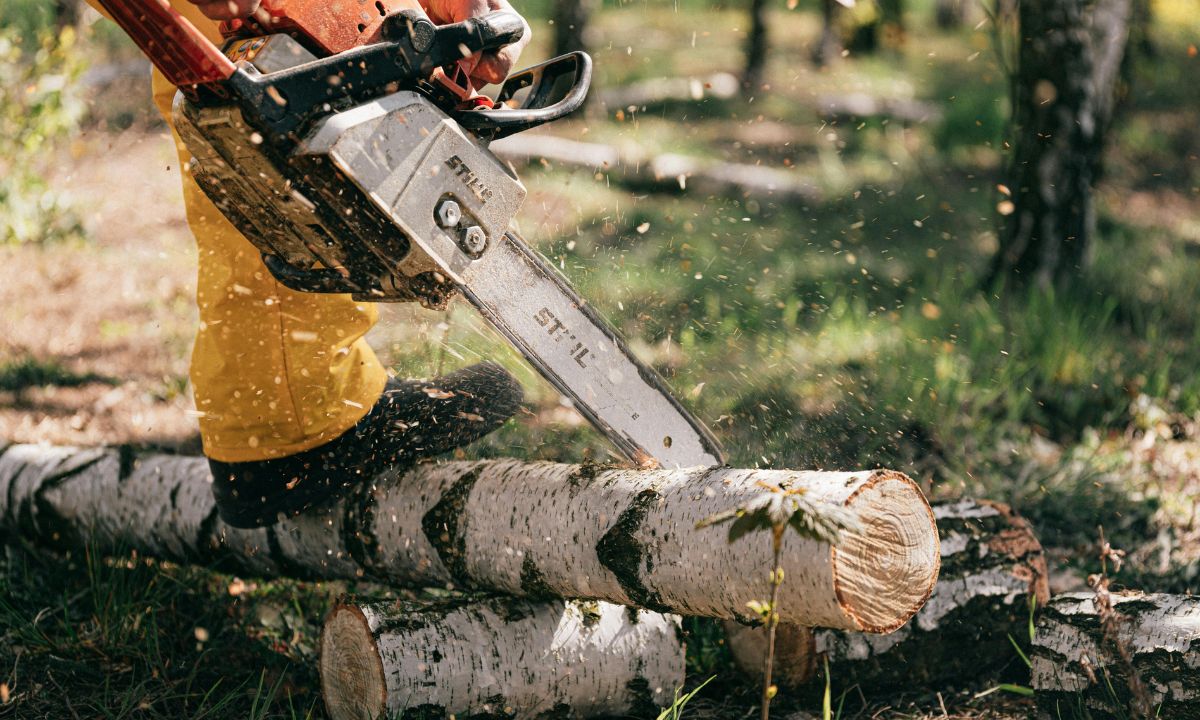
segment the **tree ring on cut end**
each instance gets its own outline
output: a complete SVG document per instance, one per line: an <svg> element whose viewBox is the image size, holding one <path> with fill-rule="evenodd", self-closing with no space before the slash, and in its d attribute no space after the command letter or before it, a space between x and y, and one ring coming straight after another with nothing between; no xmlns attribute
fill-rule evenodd
<svg viewBox="0 0 1200 720"><path fill-rule="evenodd" d="M383 715L386 703L386 684L382 660L367 619L360 608L350 605L338 605L331 613L322 631L319 666L322 692L328 713L333 720L375 720Z"/></svg>
<svg viewBox="0 0 1200 720"><path fill-rule="evenodd" d="M921 608L932 592L940 570L940 552L935 520L931 509L916 484L905 475L891 471L877 471L845 501L845 506L855 511L865 525L862 533L846 533L839 547L833 549L833 579L838 602L863 632L885 633L898 629Z"/></svg>

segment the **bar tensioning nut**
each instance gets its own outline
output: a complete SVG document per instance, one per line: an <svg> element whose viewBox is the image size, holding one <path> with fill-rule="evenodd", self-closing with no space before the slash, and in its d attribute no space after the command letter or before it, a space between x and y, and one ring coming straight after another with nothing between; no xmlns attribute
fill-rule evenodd
<svg viewBox="0 0 1200 720"><path fill-rule="evenodd" d="M438 224L442 227L448 229L457 226L462 217L462 212L458 203L452 200L444 200L436 207L436 216Z"/></svg>
<svg viewBox="0 0 1200 720"><path fill-rule="evenodd" d="M487 244L487 239L486 234L480 226L470 226L463 231L462 240L462 246L465 251L470 254L475 255L481 254L486 248Z"/></svg>

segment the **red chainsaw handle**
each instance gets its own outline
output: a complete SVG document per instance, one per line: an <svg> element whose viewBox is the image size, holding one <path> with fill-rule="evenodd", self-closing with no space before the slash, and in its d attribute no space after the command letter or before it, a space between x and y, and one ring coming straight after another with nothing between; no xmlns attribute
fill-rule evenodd
<svg viewBox="0 0 1200 720"><path fill-rule="evenodd" d="M134 41L171 83L179 87L216 83L228 79L235 71L235 65L188 20L170 6L166 0L98 0L115 21Z"/></svg>

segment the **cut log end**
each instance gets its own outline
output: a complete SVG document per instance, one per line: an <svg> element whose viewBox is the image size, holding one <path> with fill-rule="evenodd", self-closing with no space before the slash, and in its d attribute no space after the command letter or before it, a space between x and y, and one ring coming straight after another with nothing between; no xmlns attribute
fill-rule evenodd
<svg viewBox="0 0 1200 720"><path fill-rule="evenodd" d="M929 597L937 581L940 563L936 526L932 512L915 483L904 474L888 471L878 471L844 503L856 512L865 525L862 532L849 534L833 552L833 571L838 602L863 632L885 633L896 630L917 612ZM921 499L920 503L911 501L913 496Z"/></svg>
<svg viewBox="0 0 1200 720"><path fill-rule="evenodd" d="M374 720L382 715L386 701L386 684L382 660L367 620L360 608L352 605L338 605L330 614L323 628L320 644L320 673L323 697L331 717L359 720Z"/></svg>

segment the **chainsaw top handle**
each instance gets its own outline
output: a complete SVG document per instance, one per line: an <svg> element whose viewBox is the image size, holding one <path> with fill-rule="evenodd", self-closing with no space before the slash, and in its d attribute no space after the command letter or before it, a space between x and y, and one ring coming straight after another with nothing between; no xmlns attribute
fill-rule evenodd
<svg viewBox="0 0 1200 720"><path fill-rule="evenodd" d="M314 118L347 101L362 102L398 88L413 89L430 79L438 68L451 65L475 53L499 49L522 38L526 26L523 19L513 11L499 11L447 25L435 25L422 11L408 7L389 13L381 28L382 41L360 46L266 75L235 64L164 0L99 0L105 8L170 81L197 102L237 100L250 120L272 140L290 140ZM584 53L573 53L518 73L505 82L498 110L460 110L452 97L439 103L468 129L485 138L502 137L566 115L581 106L590 83L591 61Z"/></svg>

